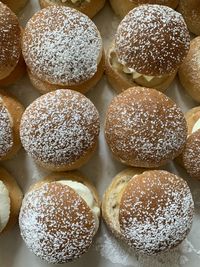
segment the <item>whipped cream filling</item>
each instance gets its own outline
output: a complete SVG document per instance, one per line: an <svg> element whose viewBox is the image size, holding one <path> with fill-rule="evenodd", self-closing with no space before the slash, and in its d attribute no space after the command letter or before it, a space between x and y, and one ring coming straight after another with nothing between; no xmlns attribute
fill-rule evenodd
<svg viewBox="0 0 200 267"><path fill-rule="evenodd" d="M9 220L10 214L10 200L9 193L6 186L5 185L1 180L0 182L0 232L5 228Z"/></svg>
<svg viewBox="0 0 200 267"><path fill-rule="evenodd" d="M112 62L112 66L113 64L114 68L118 69L120 71L125 72L123 73L132 75L133 80L135 80L141 77L142 77L147 81L149 82L155 78L160 79L163 77L162 75L158 76L142 75L144 74L139 73L132 68L127 67L119 62L117 58L116 53L114 58L113 56Z"/></svg>
<svg viewBox="0 0 200 267"><path fill-rule="evenodd" d="M95 219L95 233L96 233L99 227L99 223L100 209L97 205L94 198L92 193L89 189L88 187L83 184L79 182L68 180L61 180L56 183L59 183L63 185L66 185L73 189L87 204L92 211Z"/></svg>
<svg viewBox="0 0 200 267"><path fill-rule="evenodd" d="M192 129L192 133L193 133L200 129L200 117L195 123Z"/></svg>

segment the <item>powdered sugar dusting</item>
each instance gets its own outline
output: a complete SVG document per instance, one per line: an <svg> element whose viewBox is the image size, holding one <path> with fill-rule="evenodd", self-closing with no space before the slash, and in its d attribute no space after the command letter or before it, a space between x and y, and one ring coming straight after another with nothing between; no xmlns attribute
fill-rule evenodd
<svg viewBox="0 0 200 267"><path fill-rule="evenodd" d="M189 49L190 39L189 33L183 18L181 14L168 7L159 5L142 5L129 12L127 16L123 19L118 28L116 36L116 50L120 63L135 70L140 73L148 75L162 75L172 73L177 70L177 69L185 57Z"/></svg>
<svg viewBox="0 0 200 267"><path fill-rule="evenodd" d="M194 204L190 190L185 181L175 175L172 174L165 171L149 171L131 180L124 192L120 203L119 216L120 228L122 233L130 246L142 253L150 255L155 254L161 251L167 250L179 244L186 236L191 227L192 223L194 208Z"/></svg>
<svg viewBox="0 0 200 267"><path fill-rule="evenodd" d="M6 156L7 153L9 152L13 145L13 135L11 123L8 111L1 101L0 102L0 158Z"/></svg>
<svg viewBox="0 0 200 267"><path fill-rule="evenodd" d="M10 71L16 66L20 56L21 50L20 46L21 40L21 32L19 24L16 16L12 13L11 12L8 7L0 2L0 29L1 27L0 36L0 71L5 71L5 68L10 70L8 71Z"/></svg>
<svg viewBox="0 0 200 267"><path fill-rule="evenodd" d="M81 94L77 92L69 90L58 90L42 96L33 102L26 110L22 117L20 133L22 143L25 149L35 160L39 160L46 163L56 165L54 166L60 165L71 164L87 153L96 144L99 131L99 116L97 111L91 101Z"/></svg>
<svg viewBox="0 0 200 267"><path fill-rule="evenodd" d="M38 189L29 192L24 198L19 219L21 234L23 238L30 250L43 259L51 263L63 263L79 257L88 250L92 242L93 237L95 233L95 223L93 215L89 208L85 203L70 187L55 183L50 183L42 186Z"/></svg>
<svg viewBox="0 0 200 267"><path fill-rule="evenodd" d="M83 82L91 78L96 73L98 63L102 50L102 41L99 33L94 23L85 15L71 8L60 6L53 6L47 9L43 9L34 15L27 24L23 39L23 54L26 62L31 72L39 78L47 82L55 84L71 85Z"/></svg>
<svg viewBox="0 0 200 267"><path fill-rule="evenodd" d="M113 152L121 161L133 166L144 167L155 167L166 163L167 160L172 159L180 153L185 143L187 134L187 128L184 116L179 107L171 100L163 94L155 90L151 89L135 87L127 90L113 99L107 113L105 133L108 144Z"/></svg>

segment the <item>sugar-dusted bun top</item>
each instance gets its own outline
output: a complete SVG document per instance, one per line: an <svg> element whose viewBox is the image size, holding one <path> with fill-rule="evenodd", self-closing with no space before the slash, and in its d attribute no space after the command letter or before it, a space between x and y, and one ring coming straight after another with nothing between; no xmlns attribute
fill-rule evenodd
<svg viewBox="0 0 200 267"><path fill-rule="evenodd" d="M147 75L162 75L172 73L178 68L186 56L189 49L190 41L190 36L183 18L181 14L166 6L156 5L142 5L135 8L127 14L120 24L117 31L115 44L116 46L116 50L119 61L126 66L133 69L138 72Z"/></svg>
<svg viewBox="0 0 200 267"><path fill-rule="evenodd" d="M172 100L162 93L154 89L138 87L133 87L116 96L112 101L108 109L106 119L105 132L106 140L114 155L123 162L129 165L139 167L157 167L166 163L168 160L173 158L180 154L186 141L187 133L187 127L184 115L180 109Z"/></svg>
<svg viewBox="0 0 200 267"><path fill-rule="evenodd" d="M99 63L102 51L102 42L99 31L93 22L85 15L74 9L62 6L52 6L41 10L34 15L29 21L26 26L23 37L23 53L25 61L32 73L39 78L45 81L53 84L70 85L81 83L91 78L96 73L98 63Z"/></svg>
<svg viewBox="0 0 200 267"><path fill-rule="evenodd" d="M11 149L12 149L14 140L13 139L13 131L12 127L13 121L12 123L12 118L7 108L4 103L0 95L0 159L8 154Z"/></svg>
<svg viewBox="0 0 200 267"><path fill-rule="evenodd" d="M22 144L27 152L37 161L58 166L68 164L72 164L85 155L96 144L99 132L99 115L95 107L90 100L83 95L77 92L69 90L56 90L40 97L33 102L25 111L22 117L20 129L20 135Z"/></svg>
<svg viewBox="0 0 200 267"><path fill-rule="evenodd" d="M92 242L93 237L95 233L95 220L92 212L86 203L74 190L67 186L54 182L44 184L38 188L34 189L27 193L23 201L19 219L20 228L22 236L28 247L28 248L38 256L50 263L64 263L79 257L88 250Z"/></svg>
<svg viewBox="0 0 200 267"><path fill-rule="evenodd" d="M190 190L186 182L181 178L175 175L165 171L147 171L142 174L133 177L129 182L125 188L122 195L119 210L119 217L120 229L128 244L140 252L151 255L169 249L178 245L186 236L191 226L193 217L194 205Z"/></svg>
<svg viewBox="0 0 200 267"><path fill-rule="evenodd" d="M21 31L18 20L15 14L5 5L0 2L0 79L4 78L10 74L17 64L20 56L21 50Z"/></svg>

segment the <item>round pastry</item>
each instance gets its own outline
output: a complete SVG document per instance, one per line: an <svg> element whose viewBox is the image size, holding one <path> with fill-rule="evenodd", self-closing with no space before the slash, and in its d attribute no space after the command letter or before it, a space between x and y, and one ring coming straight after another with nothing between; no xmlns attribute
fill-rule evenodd
<svg viewBox="0 0 200 267"><path fill-rule="evenodd" d="M178 10L183 16L185 20L189 30L193 33L197 35L200 35L200 9L199 0L181 0L179 3Z"/></svg>
<svg viewBox="0 0 200 267"><path fill-rule="evenodd" d="M48 169L56 171L69 170L76 169L87 162L95 149L97 144L99 132L99 114L92 102L83 95L77 92L70 90L56 90L40 97L33 102L25 111L22 117L20 129L20 135L22 144L27 153L40 165Z"/></svg>
<svg viewBox="0 0 200 267"><path fill-rule="evenodd" d="M105 0L39 0L41 8L45 8L49 6L56 5L60 5L77 9L79 11L85 14L89 17L92 18L103 8L105 4Z"/></svg>
<svg viewBox="0 0 200 267"><path fill-rule="evenodd" d="M51 6L51 7L43 9L38 12L31 18L27 24L24 32L22 48L25 61L31 74L31 80L36 87L39 83L38 89L43 92L45 87L47 92L51 89L63 88L77 90L81 92L86 92L95 84L96 84L103 74L104 68L102 41L100 34L94 23L85 15L74 9L61 6ZM41 90L41 82L43 83L42 88Z"/></svg>
<svg viewBox="0 0 200 267"><path fill-rule="evenodd" d="M24 198L19 218L19 223L22 237L30 250L44 260L50 263L63 263L71 261L78 258L88 250L98 229L100 212L98 195L95 189L85 177L76 172L71 172L67 173L62 173L54 175L51 175L44 180L37 183L29 189Z"/></svg>
<svg viewBox="0 0 200 267"><path fill-rule="evenodd" d="M143 4L156 4L165 5L175 9L177 6L179 2L179 0L122 0L124 1L118 0L109 0L112 8L115 13L122 18L131 10L136 7Z"/></svg>
<svg viewBox="0 0 200 267"><path fill-rule="evenodd" d="M186 170L191 177L195 178L200 179L200 107L195 107L188 111L185 115L188 126L188 136L186 144L182 154L179 160L179 162Z"/></svg>
<svg viewBox="0 0 200 267"><path fill-rule="evenodd" d="M16 79L20 78L25 71L25 67L24 63L22 64L23 60L21 54L21 29L17 18L15 14L5 5L0 2L0 85L4 85L6 79L7 83L6 84L14 82Z"/></svg>
<svg viewBox="0 0 200 267"><path fill-rule="evenodd" d="M200 36L195 38L191 41L191 43L189 53L181 66L178 73L179 74L179 78L182 85L186 91L195 101L200 102Z"/></svg>
<svg viewBox="0 0 200 267"><path fill-rule="evenodd" d="M11 177L9 173L4 169L0 167L0 233L1 233L10 229L14 226L17 221L19 212L21 206L22 198L22 194L21 190L13 177Z"/></svg>
<svg viewBox="0 0 200 267"><path fill-rule="evenodd" d="M24 110L23 106L17 100L1 91L0 94L0 160L5 160L10 158L14 156L17 152L20 149L21 145L19 134L20 121Z"/></svg>
<svg viewBox="0 0 200 267"><path fill-rule="evenodd" d="M182 151L186 142L187 132L187 127L184 115L178 106L169 98L157 90L139 87L134 87L127 90L115 97L112 101L107 111L105 127L105 136L108 145L116 159L127 165L138 167L151 168L162 166L179 155Z"/></svg>
<svg viewBox="0 0 200 267"><path fill-rule="evenodd" d="M2 2L8 6L13 12L17 13L22 9L23 9L27 2L27 0L16 0L18 1L14 0L1 0L1 2Z"/></svg>
<svg viewBox="0 0 200 267"><path fill-rule="evenodd" d="M143 254L152 255L173 248L183 241L191 228L194 211L194 205L191 192L186 182L181 178L173 174L166 171L156 170L147 171L134 169L127 169L118 174L113 180L103 196L102 207L102 215L107 225L116 236L126 242L130 247Z"/></svg>
<svg viewBox="0 0 200 267"><path fill-rule="evenodd" d="M170 85L174 78L181 63L188 53L190 42L190 36L183 18L181 14L166 6L156 5L143 5L133 9L133 10L128 13L119 25L114 42L108 50L106 58L106 74L110 83L116 90L121 92L130 87L134 86L135 84L146 87L151 87L163 91Z"/></svg>

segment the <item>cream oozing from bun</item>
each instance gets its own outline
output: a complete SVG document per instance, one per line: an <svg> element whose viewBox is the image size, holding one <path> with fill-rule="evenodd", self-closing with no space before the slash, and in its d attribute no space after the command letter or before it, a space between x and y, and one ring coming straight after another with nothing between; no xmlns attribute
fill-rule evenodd
<svg viewBox="0 0 200 267"><path fill-rule="evenodd" d="M69 186L64 185L58 182L48 182L32 188L25 196L22 205L19 218L19 223L22 237L30 250L44 260L50 263L65 263L80 257L83 253L87 252L92 243L93 238L96 232L96 225L94 216L92 211L86 202Z"/></svg>
<svg viewBox="0 0 200 267"><path fill-rule="evenodd" d="M95 219L95 224L96 224L95 229L97 232L99 225L99 220L100 210L96 202L95 201L94 197L92 194L92 193L89 188L82 183L74 181L68 180L61 180L56 183L61 183L62 185L66 185L70 187L79 195L83 198L92 211Z"/></svg>
<svg viewBox="0 0 200 267"><path fill-rule="evenodd" d="M9 220L10 214L10 199L8 190L4 183L0 180L0 232L5 228Z"/></svg>
<svg viewBox="0 0 200 267"><path fill-rule="evenodd" d="M193 133L200 129L200 117L195 123L192 129L192 133Z"/></svg>

